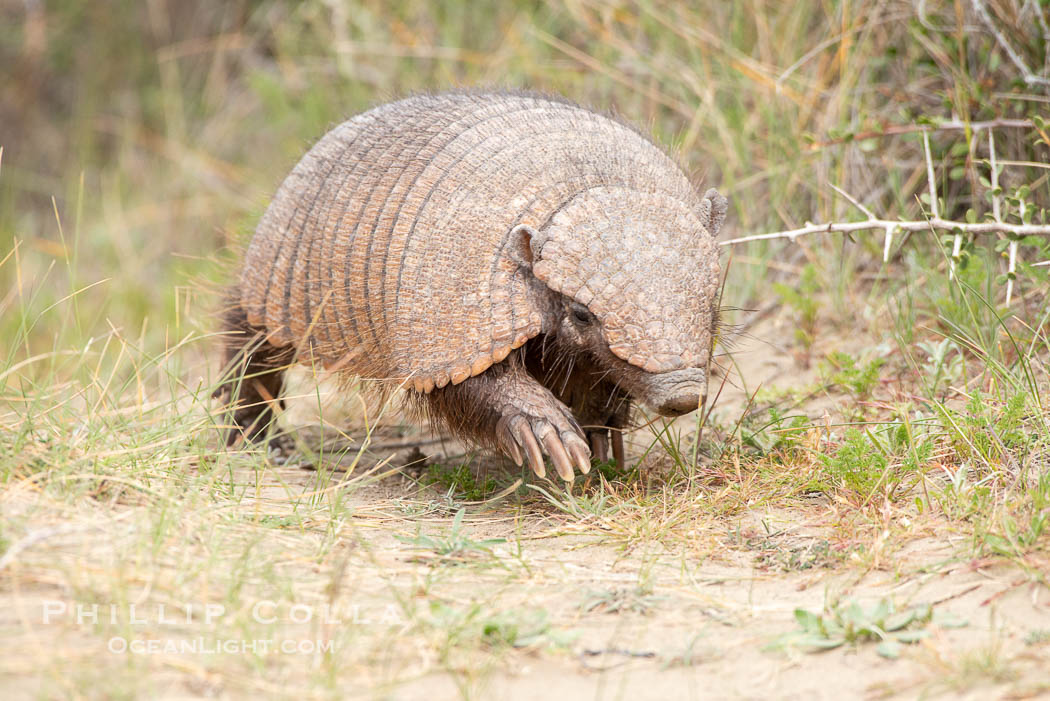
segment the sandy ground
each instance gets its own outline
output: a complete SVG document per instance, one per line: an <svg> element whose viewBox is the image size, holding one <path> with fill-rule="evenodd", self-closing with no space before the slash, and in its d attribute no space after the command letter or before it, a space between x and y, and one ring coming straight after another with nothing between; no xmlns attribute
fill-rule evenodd
<svg viewBox="0 0 1050 701"><path fill-rule="evenodd" d="M469 509L459 533L471 543L494 538L502 541L444 556L414 538L450 539L455 505L437 488L423 486L400 474L354 482L301 467L295 462L228 476L237 498L224 501L218 490L180 505L162 481L151 483L164 499L142 498L117 489L113 498L65 500L24 481L0 491L0 505L18 550L0 564L0 681L6 698L218 697L375 698L811 699L948 697L973 699L1050 697L1050 593L1035 574L1007 561L969 559L968 535L948 524L923 521L906 540L887 534L865 553L822 556L829 543L843 542L837 508L823 497L799 500L792 508L753 507L704 518L704 491L689 505L656 501L622 519L616 512L574 516L548 505L525 487ZM775 643L798 627L793 612L855 601L869 608L882 598L902 608L925 603L965 626L924 625L928 637L904 648L899 660L881 658L871 642L813 654ZM113 639L184 640L201 635L220 638L332 639L333 655L121 654L109 649ZM746 342L737 350L737 366L753 387L798 386L814 377L769 343ZM287 614L263 625L249 613L260 599L282 606L330 604L340 613L340 624L294 621ZM154 608L188 601L222 603L227 613L217 621L158 621ZM67 612L44 624L44 608L55 603L116 603L119 621L84 622ZM722 397L727 407L746 401L742 384L734 378ZM396 466L399 451L380 452L357 466L359 476L385 456ZM140 604L145 622L127 622L128 604ZM455 444L429 444L428 453L457 452ZM691 516L678 522L666 512L684 505ZM310 414L308 400L291 412L293 422ZM772 320L760 335L774 339L782 330ZM391 428L375 437L379 443L401 440Z"/></svg>
<svg viewBox="0 0 1050 701"><path fill-rule="evenodd" d="M733 549L705 558L644 547L628 553L619 545L603 544L595 529L533 518L509 518L504 508L466 524L472 539L505 537L481 562L467 556L460 565L421 552L390 536L420 526L419 519L400 519L374 505L392 503L390 483L358 490L363 523L327 557L297 578L304 594L342 569L345 589L333 599L351 606L365 602L363 615L341 622L359 629L335 654L355 658L338 686L351 697L404 699L581 697L600 699L737 698L821 699L946 696L952 698L1034 698L1050 695L1050 592L1010 565L960 560L950 536L914 539L894 560L894 569L863 572L854 567L784 571L767 567L758 553ZM57 536L32 547L5 574L0 630L5 641L6 698L110 696L65 686L91 677L96 665L126 673L127 657L105 649L111 634L62 616L44 626L41 613L47 602L75 599L78 586L104 590L112 575L68 570L108 561L107 551L136 539L137 514L89 535ZM962 628L927 627L930 636L894 660L881 658L871 643L814 654L768 647L782 634L797 629L792 614L797 607L819 612L828 599L857 600L867 606L886 596L902 606L923 602L966 622ZM212 660L176 654L145 656L138 669L158 676L151 691L168 698L203 695L234 698L261 692L285 696L283 690L211 666ZM477 652L476 633L463 632L461 639L431 623L421 625L408 610L429 621L426 607L435 600L455 611L514 612L523 627L535 611L543 620L541 641L495 655ZM168 629L159 624L149 604L173 599L162 577L177 577L170 564L155 563L133 578L147 622L132 634L153 640L193 635L194 625ZM793 549L819 538L819 530L798 522L799 512L743 514L727 531L772 523L781 530L802 525L789 538ZM314 537L283 537L270 547L312 549ZM447 518L426 518L423 531L447 532ZM375 623L389 605L399 612L389 626ZM311 638L310 631L288 624L285 636ZM361 658L359 637L372 638L370 652ZM80 666L86 669L56 686L63 676ZM439 659L448 644L453 659ZM5 497L4 510L16 507Z"/></svg>

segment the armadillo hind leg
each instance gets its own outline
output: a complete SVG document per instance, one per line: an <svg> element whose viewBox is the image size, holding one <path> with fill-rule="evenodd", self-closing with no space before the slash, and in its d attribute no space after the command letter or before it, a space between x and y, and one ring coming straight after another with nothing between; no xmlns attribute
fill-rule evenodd
<svg viewBox="0 0 1050 701"><path fill-rule="evenodd" d="M626 469L626 464L622 430L618 429L612 429L612 442L613 458L615 462L620 469Z"/></svg>
<svg viewBox="0 0 1050 701"><path fill-rule="evenodd" d="M628 424L630 407L629 401L623 399L614 394L608 397L606 405L615 401L618 405L615 411L611 413L607 410L603 412L583 411L578 413L579 418L585 429L587 438L593 455L598 462L604 463L609 460L610 438L612 444L613 460L621 470L625 468L624 459L623 436L622 428ZM600 398L601 394L596 393L596 397Z"/></svg>
<svg viewBox="0 0 1050 701"><path fill-rule="evenodd" d="M630 417L630 404L628 400L620 404L616 412L608 421L609 431L611 437L613 461L620 470L625 470L627 467L625 457L623 434L623 430L628 424Z"/></svg>
<svg viewBox="0 0 1050 701"><path fill-rule="evenodd" d="M431 417L461 437L500 449L520 466L525 460L539 477L545 476L544 455L548 456L559 475L567 482L573 481L574 466L584 473L590 471L590 450L580 425L569 409L524 369L513 357L483 373L459 384L437 389L422 397Z"/></svg>
<svg viewBox="0 0 1050 701"><path fill-rule="evenodd" d="M241 304L239 291L235 289L228 294L223 324L224 338L224 356L222 384L215 394L226 399L232 422L226 433L226 445L231 446L254 441L265 435L277 412L285 407L280 397L284 371L292 360L288 348L278 348L266 342L265 329L251 325Z"/></svg>
<svg viewBox="0 0 1050 701"><path fill-rule="evenodd" d="M593 457L600 463L608 462L608 452L609 448L608 435L608 431L603 429L594 429L586 431Z"/></svg>

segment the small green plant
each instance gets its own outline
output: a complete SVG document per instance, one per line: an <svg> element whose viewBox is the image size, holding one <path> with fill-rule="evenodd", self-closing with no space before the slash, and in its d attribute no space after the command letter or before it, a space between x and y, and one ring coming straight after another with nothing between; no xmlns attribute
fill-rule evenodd
<svg viewBox="0 0 1050 701"><path fill-rule="evenodd" d="M1028 632L1024 639L1025 644L1030 646L1043 645L1050 643L1050 629L1033 629Z"/></svg>
<svg viewBox="0 0 1050 701"><path fill-rule="evenodd" d="M840 484L867 498L878 488L890 499L907 490L897 489L911 475L922 473L933 456L935 444L926 418L912 418L904 411L899 422L889 422L879 427L868 426L864 430L849 428L834 455L818 455L834 484Z"/></svg>
<svg viewBox="0 0 1050 701"><path fill-rule="evenodd" d="M464 509L460 508L455 515L450 532L447 537L433 537L420 533L413 537L396 536L400 541L420 549L431 551L440 558L455 559L461 559L465 556L481 554L491 555L491 546L507 542L504 538L485 539L476 541L469 538L462 533L462 523L464 515Z"/></svg>
<svg viewBox="0 0 1050 701"><path fill-rule="evenodd" d="M936 393L943 385L947 386L958 381L962 374L963 368L962 355L954 341L948 338L944 338L939 341L920 341L916 344L926 356L925 360L921 369L930 393Z"/></svg>
<svg viewBox="0 0 1050 701"><path fill-rule="evenodd" d="M598 612L613 614L628 612L642 614L648 614L663 597L653 594L650 587L639 586L632 588L619 588L596 591L588 591L580 605L580 611L584 613Z"/></svg>
<svg viewBox="0 0 1050 701"><path fill-rule="evenodd" d="M560 496L550 492L539 485L529 483L526 487L541 494L546 501L560 511L577 519L583 519L589 517L610 517L619 512L631 502L614 498L606 492L602 485L591 491L576 495L567 489L562 492Z"/></svg>
<svg viewBox="0 0 1050 701"><path fill-rule="evenodd" d="M833 481L839 482L861 495L866 497L883 481L890 466L889 461L881 446L874 442L870 434L855 428L850 428L846 432L844 439L833 456L821 455L819 457Z"/></svg>
<svg viewBox="0 0 1050 701"><path fill-rule="evenodd" d="M751 412L741 424L741 439L744 445L754 448L761 454L769 454L777 451L788 452L796 448L800 440L811 426L806 416L798 415L788 417L775 407L769 407L765 412Z"/></svg>
<svg viewBox="0 0 1050 701"><path fill-rule="evenodd" d="M1025 429L1027 393L1019 392L1008 397L1005 402L995 402L984 396L980 390L976 390L962 412L942 405L937 405L949 434L953 449L963 458L975 459L985 463L997 463L1009 458L1008 453L1024 447L1035 437Z"/></svg>
<svg viewBox="0 0 1050 701"><path fill-rule="evenodd" d="M861 545L849 548L836 548L826 539L816 539L802 544L784 547L773 539L764 537L751 539L748 545L758 550L755 560L756 566L762 569L770 569L783 572L800 571L816 568L830 568L840 564L852 553L864 551Z"/></svg>
<svg viewBox="0 0 1050 701"><path fill-rule="evenodd" d="M575 634L552 629L547 611L540 609L511 609L492 612L486 610L479 604L473 604L466 607L455 607L439 601L431 601L429 623L436 629L445 631L448 636L447 652L455 648L479 646L497 649L535 647L564 647L575 639Z"/></svg>
<svg viewBox="0 0 1050 701"><path fill-rule="evenodd" d="M793 613L801 629L781 636L770 644L772 648L801 648L808 652L826 651L849 644L854 646L869 642L879 642L876 650L880 656L892 659L899 657L903 645L917 642L930 634L924 627L931 622L946 627L959 627L967 624L953 617L934 613L931 605L925 604L898 611L892 601L884 598L879 600L869 611L856 602L846 604L832 603L821 615L799 608Z"/></svg>
<svg viewBox="0 0 1050 701"><path fill-rule="evenodd" d="M949 518L961 520L969 519L980 512L987 503L990 490L988 486L991 476L976 481L972 480L972 470L968 464L962 463L952 472L948 473L949 480L945 487L937 493L937 500L941 508Z"/></svg>
<svg viewBox="0 0 1050 701"><path fill-rule="evenodd" d="M450 468L440 464L432 464L427 467L426 482L438 486L465 501L481 501L494 491L496 487L496 481L489 476L480 481L470 469L468 465L458 465Z"/></svg>
<svg viewBox="0 0 1050 701"><path fill-rule="evenodd" d="M498 648L503 647L521 648L542 645L561 646L565 639L552 631L547 612L542 610L512 611L501 612L482 621L481 626L481 638L487 645Z"/></svg>
<svg viewBox="0 0 1050 701"><path fill-rule="evenodd" d="M1030 491L1033 503L1031 509L1026 518L1003 514L999 520L997 529L976 532L975 537L994 553L1009 558L1022 559L1025 554L1038 546L1042 537L1050 532L1050 510L1044 502L1040 505L1040 495L1050 494L1050 474L1041 475L1039 486Z"/></svg>
<svg viewBox="0 0 1050 701"><path fill-rule="evenodd" d="M879 372L885 361L879 357L861 366L857 364L858 360L848 353L840 352L833 352L828 357L823 370L828 382L833 385L841 387L859 399L865 399L869 397L879 380Z"/></svg>
<svg viewBox="0 0 1050 701"><path fill-rule="evenodd" d="M1046 512L1039 512L1031 516L1027 524L1021 523L1008 516L1004 516L1002 522L1003 530L1002 535L992 534L985 534L985 541L996 553L1008 556L1015 557L1020 555L1037 544L1041 536L1047 532L1047 527L1050 523L1050 515Z"/></svg>
<svg viewBox="0 0 1050 701"><path fill-rule="evenodd" d="M935 445L929 431L928 422L924 419L921 423L910 420L904 411L900 423L892 423L888 425L885 431L890 452L896 456L900 456L901 466L905 472L918 472L932 459Z"/></svg>
<svg viewBox="0 0 1050 701"><path fill-rule="evenodd" d="M609 482L616 481L625 482L638 475L638 471L637 467L624 467L617 464L615 460L611 459L604 461L594 461L593 467L595 471Z"/></svg>

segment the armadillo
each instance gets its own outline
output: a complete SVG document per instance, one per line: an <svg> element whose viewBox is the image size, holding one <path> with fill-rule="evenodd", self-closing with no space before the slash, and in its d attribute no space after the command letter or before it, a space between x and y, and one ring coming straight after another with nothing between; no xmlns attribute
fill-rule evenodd
<svg viewBox="0 0 1050 701"><path fill-rule="evenodd" d="M727 214L727 200L712 188L702 194L669 154L628 124L560 98L527 93L459 92L416 96L375 107L333 128L306 153L279 187L246 249L238 283L231 287L225 319L225 360L236 376L227 386L234 423L229 442L258 439L281 406L282 373L293 360L403 388L434 424L478 446L502 453L544 477L546 456L562 479L572 481L575 467L587 474L595 458L624 460L622 435L634 402L670 417L703 408L718 317L719 261L715 237Z"/></svg>

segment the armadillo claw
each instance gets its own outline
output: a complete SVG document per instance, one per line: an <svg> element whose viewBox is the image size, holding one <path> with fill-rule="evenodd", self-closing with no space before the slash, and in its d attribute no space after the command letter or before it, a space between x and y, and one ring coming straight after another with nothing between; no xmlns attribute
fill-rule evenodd
<svg viewBox="0 0 1050 701"><path fill-rule="evenodd" d="M498 422L496 428L496 435L500 446L503 451L516 465L520 467L523 461L523 457L520 446L516 438L512 434L509 428L510 417L504 416Z"/></svg>
<svg viewBox="0 0 1050 701"><path fill-rule="evenodd" d="M553 423L545 418L534 418L530 421L527 415L516 414L504 417L497 423L497 434L504 452L520 466L524 458L538 477L545 477L544 452L548 455L559 476L568 483L574 480L574 465L585 474L590 471L590 451L585 440L574 432L570 425L559 431Z"/></svg>
<svg viewBox="0 0 1050 701"><path fill-rule="evenodd" d="M543 454L530 426L524 417L514 417L510 422L510 435L525 449L525 453L528 457L528 463L535 475L541 477L547 475L547 469L543 464Z"/></svg>
<svg viewBox="0 0 1050 701"><path fill-rule="evenodd" d="M534 432L540 435L540 439L545 447L558 474L565 481L570 483L574 480L573 464L558 432L549 424L545 422L534 428Z"/></svg>
<svg viewBox="0 0 1050 701"><path fill-rule="evenodd" d="M518 467L521 467L523 463L523 457L520 446L518 444L512 437L511 439L503 442L503 444L505 451Z"/></svg>
<svg viewBox="0 0 1050 701"><path fill-rule="evenodd" d="M575 434L567 434L563 433L562 438L563 442L572 456L575 463L579 468L582 474L588 474L591 468L591 452L584 440Z"/></svg>

